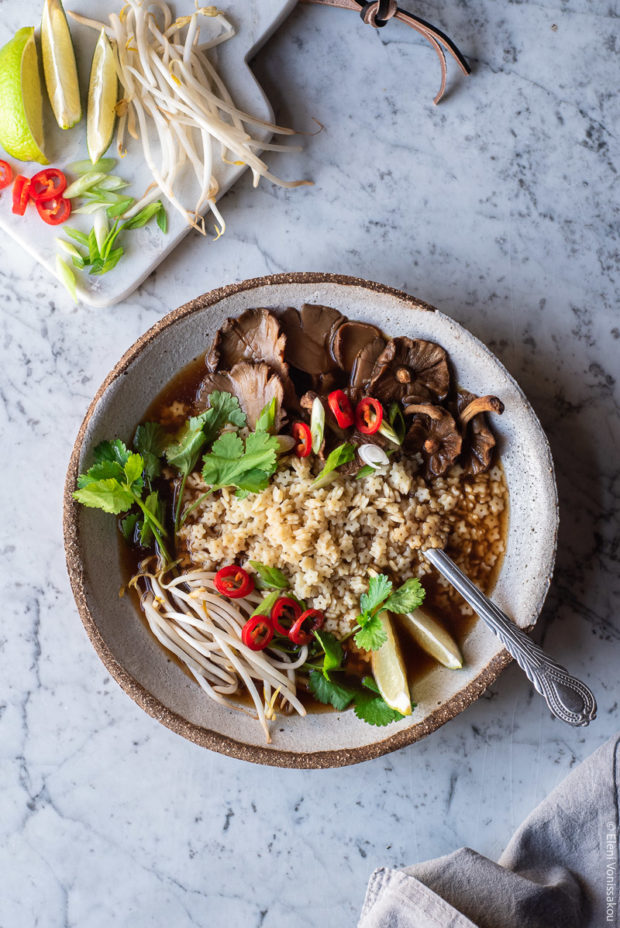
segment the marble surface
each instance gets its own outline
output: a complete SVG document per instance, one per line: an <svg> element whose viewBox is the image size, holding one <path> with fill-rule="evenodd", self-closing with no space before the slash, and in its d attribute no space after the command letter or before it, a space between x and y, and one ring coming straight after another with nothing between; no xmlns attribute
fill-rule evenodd
<svg viewBox="0 0 620 928"><path fill-rule="evenodd" d="M2 478L2 543L3 619L0 629L0 925L4 928L203 926L289 928L354 926L369 874L376 865L401 866L468 845L494 857L522 819L570 769L617 729L618 603L618 288L618 17L612 4L580 1L438 3L416 8L451 34L473 61L469 80L451 75L452 94L438 109L431 104L439 76L433 52L397 23L376 34L351 13L316 7L299 7L256 59L255 69L281 120L311 131L314 117L326 128L305 139L302 154L272 157L274 168L289 177L313 176L315 187L286 191L265 184L254 192L247 177L220 202L228 221L228 234L214 245L192 234L130 300L110 310L75 309L59 285L8 241L0 252ZM558 474L562 521L556 577L537 634L553 654L594 687L600 716L587 730L573 730L554 720L519 671L512 666L475 706L420 744L361 766L332 771L300 772L254 767L201 750L162 728L138 709L108 677L82 631L65 576L60 523L62 482L72 442L88 403L110 366L135 338L169 309L200 292L235 279L286 270L327 270L383 280L437 305L491 345L527 393L549 434Z"/></svg>

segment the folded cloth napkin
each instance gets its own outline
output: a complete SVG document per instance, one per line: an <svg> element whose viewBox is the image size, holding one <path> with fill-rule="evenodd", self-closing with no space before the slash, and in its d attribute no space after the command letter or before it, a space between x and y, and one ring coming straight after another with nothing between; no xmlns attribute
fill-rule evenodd
<svg viewBox="0 0 620 928"><path fill-rule="evenodd" d="M616 928L618 900L618 834L620 734L602 746L567 777L525 820L496 864L467 847L437 859L400 870L378 869L371 876L358 928Z"/></svg>

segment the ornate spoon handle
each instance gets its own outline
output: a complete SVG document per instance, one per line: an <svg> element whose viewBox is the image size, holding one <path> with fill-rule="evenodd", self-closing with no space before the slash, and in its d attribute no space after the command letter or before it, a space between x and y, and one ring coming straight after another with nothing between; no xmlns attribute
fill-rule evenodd
<svg viewBox="0 0 620 928"><path fill-rule="evenodd" d="M427 549L422 553L452 585L498 637L544 699L552 713L564 722L576 726L585 726L596 717L596 701L590 689L583 683L568 673L566 669L554 661L518 627L464 575L447 554L442 549Z"/></svg>

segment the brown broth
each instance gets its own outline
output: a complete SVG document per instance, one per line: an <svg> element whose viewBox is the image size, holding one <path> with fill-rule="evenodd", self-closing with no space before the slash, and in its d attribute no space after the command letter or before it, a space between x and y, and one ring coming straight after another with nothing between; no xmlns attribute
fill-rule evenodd
<svg viewBox="0 0 620 928"><path fill-rule="evenodd" d="M179 371L155 398L149 407L143 421L159 421L172 431L176 431L188 415L194 414L198 389L206 371L204 354L201 354ZM478 619L477 615L464 615L461 611L462 599L457 593L446 608L445 600L440 607L437 601L441 591L436 578L432 575L424 578L423 583L426 591L425 608L448 630L462 651L464 642ZM416 684L438 665L436 660L425 652L406 632L397 629L397 635L414 697ZM127 544L119 537L119 552L123 579L126 584L138 571L141 553ZM370 672L369 663L352 652L345 663L345 669L353 675L359 676ZM300 691L300 699L308 711L316 712L331 711L331 707L318 702L307 692ZM486 582L480 585L484 593L490 595L500 573L503 555L498 559ZM148 624L140 606L140 595L133 589L127 591L142 621L149 632ZM509 514L508 496L505 508L500 518L502 543L506 542ZM175 403L182 403L186 408L182 416L178 418L170 417L170 407ZM194 679L185 666L174 654L167 652L168 660L178 665L190 678ZM249 694L235 694L235 701L245 705L251 705ZM484 562L486 551L477 550L476 559ZM447 553L455 554L448 544Z"/></svg>

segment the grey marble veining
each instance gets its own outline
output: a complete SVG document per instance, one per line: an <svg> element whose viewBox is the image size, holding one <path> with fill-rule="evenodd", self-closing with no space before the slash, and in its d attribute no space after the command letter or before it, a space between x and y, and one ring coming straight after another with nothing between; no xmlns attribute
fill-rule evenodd
<svg viewBox="0 0 620 928"><path fill-rule="evenodd" d="M451 71L451 96L437 109L431 103L439 78L433 52L398 23L376 34L350 12L304 6L296 11L259 55L254 67L281 120L311 131L314 117L326 128L305 140L302 154L272 157L274 169L289 177L312 176L316 186L290 191L264 185L254 192L247 177L220 203L229 223L226 236L214 244L192 234L129 301L108 311L74 309L61 287L7 241L0 252L1 418L4 453L2 538L3 620L0 626L0 883L1 928L204 926L290 928L354 926L369 873L376 865L405 865L467 845L496 856L521 820L569 770L617 729L619 428L617 371L620 352L617 74L620 33L617 7L601 2L440 2L415 8L452 35L474 64L468 80ZM343 770L304 772L257 768L195 748L146 717L108 677L85 638L65 578L60 526L62 482L73 439L95 389L123 351L167 310L214 286L245 277L286 270L332 270L385 281L437 305L490 345L523 386L549 434L557 469L562 512L557 572L537 635L554 656L589 683L599 700L599 719L586 730L573 730L554 720L518 670L510 667L485 697L430 738L386 758Z"/></svg>

